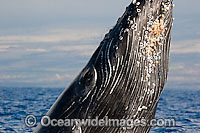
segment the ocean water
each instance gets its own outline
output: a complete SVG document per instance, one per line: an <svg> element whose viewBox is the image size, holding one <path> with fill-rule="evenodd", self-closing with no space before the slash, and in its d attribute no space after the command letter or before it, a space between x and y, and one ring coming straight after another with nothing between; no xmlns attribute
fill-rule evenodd
<svg viewBox="0 0 200 133"><path fill-rule="evenodd" d="M24 125L24 120L26 115L31 114L36 115L39 122L40 117L46 113L50 107L55 101L56 99L63 90L64 89L46 88L0 88L0 132L31 132L35 128L30 128ZM164 132L184 132L193 133L200 132L200 90L179 90L165 89L162 95L157 108L156 118L174 118L176 121L176 127L166 127L168 128L158 127L152 128L151 133Z"/></svg>

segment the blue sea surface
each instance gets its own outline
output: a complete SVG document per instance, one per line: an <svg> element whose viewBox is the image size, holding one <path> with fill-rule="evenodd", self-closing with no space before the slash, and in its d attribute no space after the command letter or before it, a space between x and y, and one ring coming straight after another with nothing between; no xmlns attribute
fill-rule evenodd
<svg viewBox="0 0 200 133"><path fill-rule="evenodd" d="M64 89L48 88L0 88L0 132L31 132L36 127L30 128L24 125L24 121L25 117L30 114L36 115L39 122L41 116L45 115L48 110L55 101L56 99L61 93ZM192 132L197 133L195 132L200 132L200 90L181 90L165 89L160 99L157 110L156 118L174 118L176 121L176 127L156 127L152 128L151 133L164 132Z"/></svg>

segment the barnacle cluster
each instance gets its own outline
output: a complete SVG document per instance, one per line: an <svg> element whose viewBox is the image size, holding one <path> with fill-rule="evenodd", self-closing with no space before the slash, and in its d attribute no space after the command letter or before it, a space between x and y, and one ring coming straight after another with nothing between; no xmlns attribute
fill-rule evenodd
<svg viewBox="0 0 200 133"><path fill-rule="evenodd" d="M159 65L160 57L161 59L162 46L166 37L165 31L166 33L168 29L167 26L167 24L165 19L172 4L170 1L163 1L161 4L160 8L160 12L158 16L154 19L152 10L150 10L150 12L148 15L149 20L146 27L144 27L144 35L145 39L144 39L143 43L139 43L141 44L140 47L142 55L145 57L147 62L145 67L145 72L144 81L148 82L149 87L151 85L153 89L155 86L155 84L150 82L151 73L154 73L154 70L157 65Z"/></svg>
<svg viewBox="0 0 200 133"><path fill-rule="evenodd" d="M137 34L138 41L139 47L138 57L141 58L146 61L144 68L144 73L141 80L148 83L148 86L152 85L151 86L151 88L155 88L155 83L150 83L151 74L154 73L155 67L160 64L159 63L161 58L162 48L163 43L164 45L164 41L166 38L166 32L168 31L167 22L166 16L168 15L168 11L170 10L171 6L173 6L172 1L168 0L163 0L161 3L160 10L156 16L154 11L153 13L153 9L151 6L150 10L151 11L145 14L147 14L147 18L148 20L146 25L144 26L142 31L137 31L138 27L139 24L136 23L130 22L131 25L133 23L132 28ZM139 67L141 63L140 60L136 62L136 65ZM139 6L140 3L135 1L136 7Z"/></svg>

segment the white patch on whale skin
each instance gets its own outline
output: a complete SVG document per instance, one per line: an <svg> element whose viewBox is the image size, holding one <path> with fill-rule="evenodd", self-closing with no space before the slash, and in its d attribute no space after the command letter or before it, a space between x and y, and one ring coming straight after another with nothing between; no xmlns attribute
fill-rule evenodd
<svg viewBox="0 0 200 133"><path fill-rule="evenodd" d="M137 1L138 0L133 0L132 2L134 5Z"/></svg>

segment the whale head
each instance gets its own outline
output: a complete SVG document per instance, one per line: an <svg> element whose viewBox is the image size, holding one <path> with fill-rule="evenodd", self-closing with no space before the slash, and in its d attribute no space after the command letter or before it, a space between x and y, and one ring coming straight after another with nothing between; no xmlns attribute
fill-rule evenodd
<svg viewBox="0 0 200 133"><path fill-rule="evenodd" d="M126 9L125 13L118 20L116 26L107 33L87 64L74 80L63 92L58 98L46 115L53 119L84 119L97 117L101 119L105 117L121 119L124 118L129 118L136 119L143 118L149 120L154 118L157 104L167 78L169 57L169 52L171 36L170 35L172 24L172 0L151 0L147 1L143 0L138 0L132 2ZM52 126L44 127L40 124L34 132L58 132L67 131L72 132L74 126L64 127ZM114 128L90 127L86 126L82 128L84 132L105 132L120 131L120 128ZM135 132L150 131L150 126L148 127L133 127L131 131Z"/></svg>

